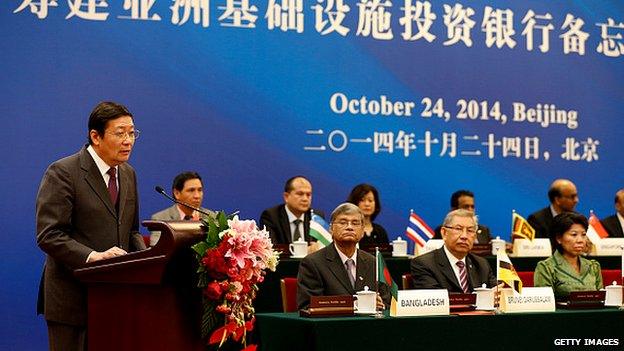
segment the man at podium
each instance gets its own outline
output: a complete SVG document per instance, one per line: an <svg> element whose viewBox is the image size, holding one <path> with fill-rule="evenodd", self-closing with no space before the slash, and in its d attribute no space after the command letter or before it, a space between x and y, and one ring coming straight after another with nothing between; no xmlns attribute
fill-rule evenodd
<svg viewBox="0 0 624 351"><path fill-rule="evenodd" d="M47 255L39 294L38 313L44 313L48 328L50 350L85 350L87 346L87 306L86 289L73 275L73 270L87 263L123 255L130 251L146 249L143 239L138 231L139 225L138 198L135 171L127 162L139 133L134 126L133 117L126 107L113 102L102 102L95 107L88 120L88 144L75 154L52 163L45 172L38 191L36 203L36 216L37 244Z"/></svg>

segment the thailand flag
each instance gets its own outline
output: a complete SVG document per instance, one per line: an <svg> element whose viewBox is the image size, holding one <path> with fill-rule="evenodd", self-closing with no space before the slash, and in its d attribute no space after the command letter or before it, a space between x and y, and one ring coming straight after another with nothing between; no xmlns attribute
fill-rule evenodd
<svg viewBox="0 0 624 351"><path fill-rule="evenodd" d="M417 215L413 212L410 212L409 223L406 229L406 235L420 247L424 247L426 242L434 237L434 231Z"/></svg>

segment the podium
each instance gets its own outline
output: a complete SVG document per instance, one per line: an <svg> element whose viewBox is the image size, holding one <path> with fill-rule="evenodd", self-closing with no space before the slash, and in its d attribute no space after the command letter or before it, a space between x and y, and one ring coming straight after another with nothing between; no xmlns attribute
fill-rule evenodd
<svg viewBox="0 0 624 351"><path fill-rule="evenodd" d="M83 267L74 271L75 276L86 286L88 297L88 347L89 351L112 350L124 351L157 350L204 350L205 346L200 334L200 325L202 308L200 291L196 287L195 273L197 266L191 246L202 239L204 235L200 222L184 221L175 222L145 221L141 224L151 231L161 231L161 237L155 246L146 250L87 264Z"/></svg>

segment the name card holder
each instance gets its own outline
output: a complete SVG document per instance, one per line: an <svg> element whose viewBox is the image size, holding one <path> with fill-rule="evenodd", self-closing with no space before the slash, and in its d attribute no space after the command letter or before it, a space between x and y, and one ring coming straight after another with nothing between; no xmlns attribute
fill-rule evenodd
<svg viewBox="0 0 624 351"><path fill-rule="evenodd" d="M394 317L413 316L450 315L450 310L449 295L447 289L424 289L420 290L399 290L398 292L396 306L391 306L390 315Z"/></svg>
<svg viewBox="0 0 624 351"><path fill-rule="evenodd" d="M332 295L330 296L311 296L309 308L300 310L300 316L305 317L324 317L347 316L354 316L354 309L353 296L349 295Z"/></svg>
<svg viewBox="0 0 624 351"><path fill-rule="evenodd" d="M505 313L545 312L555 312L555 300L552 288L548 287L524 287L521 294L514 293L512 289L509 288L501 289L500 310Z"/></svg>
<svg viewBox="0 0 624 351"><path fill-rule="evenodd" d="M440 248L444 245L444 241L441 239L431 239L426 242L425 246L421 248L416 245L415 246L415 255L418 256L426 253Z"/></svg>
<svg viewBox="0 0 624 351"><path fill-rule="evenodd" d="M596 256L618 256L622 255L622 251L624 246L624 238L605 238L600 240L597 244L594 244L592 250L591 255Z"/></svg>
<svg viewBox="0 0 624 351"><path fill-rule="evenodd" d="M606 292L604 291L579 291L571 292L569 296L568 301L562 302L557 302L557 306L566 309L590 309L603 308L604 306Z"/></svg>
<svg viewBox="0 0 624 351"><path fill-rule="evenodd" d="M515 239L513 242L513 253L509 256L514 257L547 257L551 256L552 252L550 241L549 239L539 238L541 239L535 239L531 241L527 239Z"/></svg>
<svg viewBox="0 0 624 351"><path fill-rule="evenodd" d="M477 295L474 293L463 294L465 293L455 294L449 294L450 311L455 312L472 311L476 309L476 303Z"/></svg>

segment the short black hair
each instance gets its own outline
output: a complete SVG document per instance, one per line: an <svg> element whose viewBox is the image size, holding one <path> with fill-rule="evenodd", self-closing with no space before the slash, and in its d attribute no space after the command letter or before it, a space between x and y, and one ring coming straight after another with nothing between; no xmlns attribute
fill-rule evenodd
<svg viewBox="0 0 624 351"><path fill-rule="evenodd" d="M197 172L191 171L187 171L179 174L174 178L172 185L172 193L174 189L175 190L182 191L184 187L185 182L189 180L195 179L199 179L201 183L202 182L202 178L201 177Z"/></svg>
<svg viewBox="0 0 624 351"><path fill-rule="evenodd" d="M373 185L362 183L364 184L359 184L354 187L348 197L347 202L354 204L358 206L360 201L370 192L373 194L375 202L375 207L374 211L371 215L371 221L373 221L381 211L381 205L377 189Z"/></svg>
<svg viewBox="0 0 624 351"><path fill-rule="evenodd" d="M293 190L294 186L293 187L293 183L296 179L301 178L311 183L307 178L301 175L296 175L296 176L289 178L286 182L284 186L284 192L288 193Z"/></svg>
<svg viewBox="0 0 624 351"><path fill-rule="evenodd" d="M588 222L587 218L583 215L575 212L563 212L554 217L553 221L550 228L551 243L555 249L561 253L563 253L563 249L561 245L557 242L557 238L562 237L565 232L570 229L571 225L577 224L581 225L586 231L588 228Z"/></svg>
<svg viewBox="0 0 624 351"><path fill-rule="evenodd" d="M462 189L455 192L451 195L450 204L450 205L452 209L457 209L459 205L459 198L463 196L467 196L473 198L474 198L474 193L468 190L466 190Z"/></svg>
<svg viewBox="0 0 624 351"><path fill-rule="evenodd" d="M108 122L117 118L125 116L134 117L124 105L109 101L104 101L95 106L89 117L88 124L88 131L87 136L89 144L93 144L90 135L90 130L94 130L101 136L103 136Z"/></svg>

